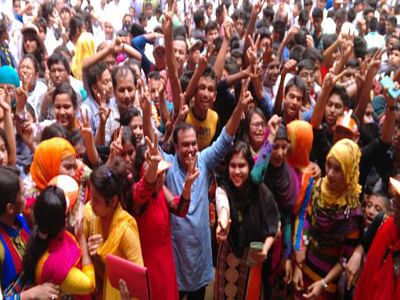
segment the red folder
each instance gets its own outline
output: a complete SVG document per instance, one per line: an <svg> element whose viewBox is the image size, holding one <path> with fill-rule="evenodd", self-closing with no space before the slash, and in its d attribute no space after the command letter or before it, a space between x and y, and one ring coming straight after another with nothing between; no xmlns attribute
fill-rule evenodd
<svg viewBox="0 0 400 300"><path fill-rule="evenodd" d="M106 259L106 271L108 275L111 285L115 288L119 290L119 280L122 279L126 282L130 297L135 298L142 300L150 300L150 289L148 275L148 271L146 267L143 267L122 258L115 256L111 254L107 254Z"/></svg>

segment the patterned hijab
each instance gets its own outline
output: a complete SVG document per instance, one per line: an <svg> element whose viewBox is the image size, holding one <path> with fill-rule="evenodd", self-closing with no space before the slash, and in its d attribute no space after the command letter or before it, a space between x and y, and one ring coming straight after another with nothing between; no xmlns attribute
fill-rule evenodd
<svg viewBox="0 0 400 300"><path fill-rule="evenodd" d="M359 167L361 152L357 144L349 139L342 139L335 143L328 153L326 161L333 157L338 161L344 174L346 185L346 189L343 191L332 190L327 183L327 175L322 179L321 198L321 206L330 206L337 205L341 207L348 205L352 208L359 206L359 195L361 191L361 187L359 184Z"/></svg>
<svg viewBox="0 0 400 300"><path fill-rule="evenodd" d="M76 157L76 153L73 147L65 138L55 137L41 142L35 151L32 164L30 170L32 178L36 185L39 190L43 190L51 179L59 174L60 165L62 160L68 157L72 156Z"/></svg>

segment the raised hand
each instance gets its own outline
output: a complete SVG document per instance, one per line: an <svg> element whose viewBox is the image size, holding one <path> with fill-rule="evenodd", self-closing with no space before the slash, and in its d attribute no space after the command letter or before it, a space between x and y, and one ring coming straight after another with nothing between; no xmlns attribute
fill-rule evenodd
<svg viewBox="0 0 400 300"><path fill-rule="evenodd" d="M286 61L283 68L283 72L286 74L290 73L294 73L296 69L297 64L296 60L292 59L290 59Z"/></svg>
<svg viewBox="0 0 400 300"><path fill-rule="evenodd" d="M275 115L272 116L268 122L268 130L269 128L268 140L271 144L272 143L275 141L276 134L278 130L281 123L282 118L275 114Z"/></svg>
<svg viewBox="0 0 400 300"><path fill-rule="evenodd" d="M248 59L249 64L256 64L258 60L257 53L258 47L259 49L260 37L262 36L258 35L255 43L250 35L247 36L250 47L247 50L246 54Z"/></svg>
<svg viewBox="0 0 400 300"><path fill-rule="evenodd" d="M140 86L139 93L139 100L140 106L142 110L143 114L150 115L151 115L151 97L147 86L142 83Z"/></svg>
<svg viewBox="0 0 400 300"><path fill-rule="evenodd" d="M191 190L193 183L195 180L199 175L199 171L196 166L197 166L197 152L194 157L191 160L188 166L187 171L185 182L182 191L181 195L184 199L189 200L191 197Z"/></svg>
<svg viewBox="0 0 400 300"><path fill-rule="evenodd" d="M23 78L22 81L22 86L17 88L16 91L16 113L17 113L21 112L24 108L26 104L28 96L29 87L29 83L26 81L28 80L27 78Z"/></svg>
<svg viewBox="0 0 400 300"><path fill-rule="evenodd" d="M259 16L257 15L261 12L263 5L264 7L265 1L265 0L260 0L256 2L253 7L251 14L257 16Z"/></svg>
<svg viewBox="0 0 400 300"><path fill-rule="evenodd" d="M32 150L34 149L34 134L32 126L33 125L26 120L24 121L17 121L16 124L16 128L23 142Z"/></svg>
<svg viewBox="0 0 400 300"><path fill-rule="evenodd" d="M352 40L346 40L342 45L342 50L341 48L342 55L341 55L344 60L344 61L348 61L348 60L353 52L353 49L354 45Z"/></svg>
<svg viewBox="0 0 400 300"><path fill-rule="evenodd" d="M322 88L323 91L325 89L330 91L334 86L339 79L345 74L346 74L346 69L341 72L341 73L337 75L332 72L331 71L326 74Z"/></svg>
<svg viewBox="0 0 400 300"><path fill-rule="evenodd" d="M147 148L145 156L146 160L149 164L154 166L158 166L158 163L162 160L162 156L159 150L158 149L158 139L157 134L154 134L154 144L146 135L145 140L145 142L147 146Z"/></svg>
<svg viewBox="0 0 400 300"><path fill-rule="evenodd" d="M189 166L187 172L185 181L184 186L185 189L190 189L194 181L199 177L200 173L196 166L197 166L197 161L198 155L196 152L195 156Z"/></svg>
<svg viewBox="0 0 400 300"><path fill-rule="evenodd" d="M368 73L373 75L374 76L379 72L381 65L381 60L383 53L387 50L383 49L378 49L372 57L368 65Z"/></svg>
<svg viewBox="0 0 400 300"><path fill-rule="evenodd" d="M0 106L3 111L4 114L9 113L11 113L11 99L7 88L3 88L1 89L0 90Z"/></svg>
<svg viewBox="0 0 400 300"><path fill-rule="evenodd" d="M266 69L267 69L272 57L273 51L272 47L269 47L271 46L267 44L266 48L263 54L263 68Z"/></svg>
<svg viewBox="0 0 400 300"><path fill-rule="evenodd" d="M164 35L167 36L171 36L172 38L173 22L173 12L171 11L169 11L164 14L164 17L162 21L162 30Z"/></svg>
<svg viewBox="0 0 400 300"><path fill-rule="evenodd" d="M80 113L82 121L78 120L80 131L85 141L89 141L93 136L92 130L89 119L89 115L88 110L85 110L85 115L82 110L83 109L80 109Z"/></svg>
<svg viewBox="0 0 400 300"><path fill-rule="evenodd" d="M101 124L105 124L107 121L109 117L112 109L107 106L106 98L107 100L106 92L104 91L101 93L97 93L97 98L99 102L100 106L98 113L99 113L100 121Z"/></svg>
<svg viewBox="0 0 400 300"><path fill-rule="evenodd" d="M253 101L253 98L250 91L248 91L248 89L250 81L249 79L243 79L242 82L241 86L241 90L239 102L238 104L242 111L244 111L246 110L248 105Z"/></svg>
<svg viewBox="0 0 400 300"><path fill-rule="evenodd" d="M232 23L227 21L223 24L224 32L224 36L225 40L230 41L231 38L234 31L234 28Z"/></svg>
<svg viewBox="0 0 400 300"><path fill-rule="evenodd" d="M119 133L117 138L111 143L110 148L110 154L108 159L108 163L111 163L114 159L116 156L120 156L123 150L122 144L123 126L121 126L119 130Z"/></svg>
<svg viewBox="0 0 400 300"><path fill-rule="evenodd" d="M119 54L117 53L123 52L124 48L124 44L121 38L120 37L116 37L118 38L114 39L111 45L111 47L114 53Z"/></svg>

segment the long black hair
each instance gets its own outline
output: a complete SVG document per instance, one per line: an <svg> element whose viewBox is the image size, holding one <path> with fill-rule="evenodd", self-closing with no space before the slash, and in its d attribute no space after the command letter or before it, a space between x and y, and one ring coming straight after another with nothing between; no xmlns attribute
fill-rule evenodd
<svg viewBox="0 0 400 300"><path fill-rule="evenodd" d="M119 201L122 199L124 190L123 187L126 180L127 174L125 162L121 158L116 157L110 165L106 164L100 166L93 171L90 176L90 180L92 184L99 193L104 197L106 205L109 206L112 198L117 195Z"/></svg>
<svg viewBox="0 0 400 300"><path fill-rule="evenodd" d="M269 189L263 184L255 184L251 179L250 173L254 163L249 146L244 141L237 141L226 157L226 164L229 169L229 163L234 155L238 154L242 154L249 167L249 171L248 178L244 184L244 186L240 191L236 188L229 177L229 171L227 172L228 176L220 185L226 192L229 200L231 217L232 221L231 228L228 238L230 244L234 252L237 256L241 256L245 248L253 241L264 241L266 235L269 227L266 223L273 221L277 223L276 216L272 218L268 212L272 206L267 204L270 200L275 201ZM256 228L261 230L254 230Z"/></svg>
<svg viewBox="0 0 400 300"><path fill-rule="evenodd" d="M41 192L35 203L34 208L35 225L33 230L31 233L29 240L23 259L23 263L24 273L27 279L35 283L35 272L37 264L39 260L45 252L48 246L50 240L56 238L58 234L62 231L65 226L66 210L66 201L64 193L60 188L53 186L49 186Z"/></svg>
<svg viewBox="0 0 400 300"><path fill-rule="evenodd" d="M0 194L2 195L0 198L0 216L4 214L8 203L15 204L16 202L17 196L20 189L20 179L19 175L20 175L19 171L16 167L0 166Z"/></svg>
<svg viewBox="0 0 400 300"><path fill-rule="evenodd" d="M141 176L141 171L142 167L145 157L146 146L144 145L139 145L138 146L137 141L132 129L128 126L124 126L123 129L122 140L122 144L123 146L126 142L130 142L135 149L136 153L135 158L133 174L132 173L134 182L135 181L139 181Z"/></svg>
<svg viewBox="0 0 400 300"><path fill-rule="evenodd" d="M23 37L22 52L24 56L28 53L25 50L25 41L28 35L34 40L35 40L37 45L37 49L34 54L33 52L32 54L36 59L39 64L40 67L39 72L39 77L43 78L44 77L45 69L45 58L47 54L47 52L45 46L43 42L39 37L38 33L33 29L29 29L23 32Z"/></svg>

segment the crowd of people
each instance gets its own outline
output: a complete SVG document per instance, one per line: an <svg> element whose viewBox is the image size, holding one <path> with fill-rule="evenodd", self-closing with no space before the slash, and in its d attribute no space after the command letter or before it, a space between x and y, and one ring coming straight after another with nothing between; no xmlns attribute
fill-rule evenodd
<svg viewBox="0 0 400 300"><path fill-rule="evenodd" d="M391 0L76 0L0 0L0 299L131 299L126 279L113 286L106 265L106 256L111 254L147 268L151 299L400 299L400 36L400 2Z"/></svg>

